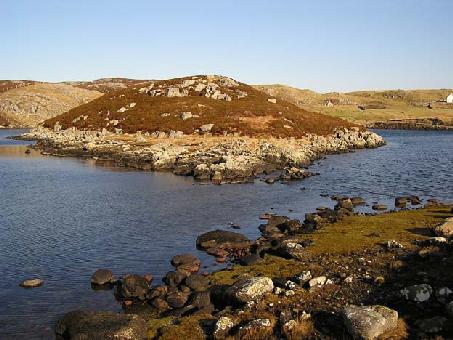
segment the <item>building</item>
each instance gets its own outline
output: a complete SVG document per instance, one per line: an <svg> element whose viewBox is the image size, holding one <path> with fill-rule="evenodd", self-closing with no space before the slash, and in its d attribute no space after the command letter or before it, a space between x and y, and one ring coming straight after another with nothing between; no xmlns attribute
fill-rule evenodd
<svg viewBox="0 0 453 340"><path fill-rule="evenodd" d="M453 104L453 93L450 93L447 97L446 102L449 104Z"/></svg>

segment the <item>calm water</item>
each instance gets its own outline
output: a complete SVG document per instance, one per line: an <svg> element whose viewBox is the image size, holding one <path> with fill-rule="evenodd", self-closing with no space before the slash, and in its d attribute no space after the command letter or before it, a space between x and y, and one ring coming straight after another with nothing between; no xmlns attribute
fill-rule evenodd
<svg viewBox="0 0 453 340"><path fill-rule="evenodd" d="M195 250L195 239L198 234L217 228L227 228L230 221L242 226L242 232L251 237L258 237L259 213L272 211L303 219L303 215L320 205L333 206L333 202L319 195L323 193L334 194L360 195L368 200L392 204L396 195L409 194L453 200L452 166L453 162L453 132L378 131L386 138L388 145L378 149L332 156L315 164L311 169L322 174L299 183L267 185L263 183L221 186L195 184L192 179L165 174L133 171L95 166L92 162L73 159L40 156L37 152L25 156L25 143L5 140L5 136L20 133L12 130L0 130L0 275L0 338L53 338L52 324L59 316L73 309L101 309L120 310L111 291L94 292L90 288L90 276L97 268L111 268L117 276L127 273L153 273L156 283L170 268L169 259L177 253L190 252L198 254L208 268L214 268L212 259ZM28 290L18 287L22 279L37 276L46 281L43 287Z"/></svg>

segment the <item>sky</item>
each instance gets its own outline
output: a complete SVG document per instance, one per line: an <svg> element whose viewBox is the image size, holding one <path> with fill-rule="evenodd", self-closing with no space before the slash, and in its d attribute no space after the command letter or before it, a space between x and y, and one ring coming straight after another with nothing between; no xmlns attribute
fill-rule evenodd
<svg viewBox="0 0 453 340"><path fill-rule="evenodd" d="M453 0L314 0L310 1L296 0L225 0L221 1L187 0L0 0L0 79L28 79L44 81L89 80L105 77L122 77L142 79L161 79L198 74L222 74L250 84L264 84L279 83L323 92L375 89L453 88Z"/></svg>

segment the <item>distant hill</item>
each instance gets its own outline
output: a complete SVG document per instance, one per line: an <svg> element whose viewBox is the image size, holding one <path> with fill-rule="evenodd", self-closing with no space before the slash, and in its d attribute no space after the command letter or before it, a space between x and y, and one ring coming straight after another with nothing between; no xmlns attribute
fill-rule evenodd
<svg viewBox="0 0 453 340"><path fill-rule="evenodd" d="M330 93L319 93L309 90L299 89L283 85L277 84L275 85L255 85L254 87L265 93L290 102L306 110L343 118L355 123L367 125L377 122L382 122L397 119L408 119L437 118L449 125L453 123L453 105L448 105L444 102L448 94L453 92L453 89L425 90L398 90L376 91L360 91L345 93L334 92Z"/></svg>
<svg viewBox="0 0 453 340"><path fill-rule="evenodd" d="M116 131L120 129L124 132L151 132L160 131L164 132L181 131L185 134L191 134L200 130L209 131L215 134L236 133L253 136L299 137L308 132L319 134L330 134L335 128L351 126L351 124L340 119L306 111L283 99L276 99L246 84L221 76L204 76L200 75L181 78L134 83L118 90L110 92L86 104L76 107L61 115L45 121L44 126L52 128L57 122L64 128L75 127L79 129Z"/></svg>
<svg viewBox="0 0 453 340"><path fill-rule="evenodd" d="M0 125L4 126L19 127L32 127L53 116L61 114L75 107L102 96L101 92L83 89L64 84L40 83L34 82L20 83L20 86L12 86L11 82L2 82L4 91L0 95Z"/></svg>
<svg viewBox="0 0 453 340"><path fill-rule="evenodd" d="M102 78L92 81L80 81L64 82L64 84L72 85L73 86L90 90L95 90L104 93L108 93L122 89L129 88L127 87L137 86L141 84L145 83L150 80L140 80L124 78Z"/></svg>

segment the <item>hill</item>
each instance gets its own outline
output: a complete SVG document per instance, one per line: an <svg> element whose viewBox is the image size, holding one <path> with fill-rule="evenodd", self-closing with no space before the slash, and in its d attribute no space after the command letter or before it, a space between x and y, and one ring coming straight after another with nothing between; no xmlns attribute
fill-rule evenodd
<svg viewBox="0 0 453 340"><path fill-rule="evenodd" d="M26 81L20 83L8 81L2 81L0 84L3 91L0 95L0 125L15 127L32 127L53 116L61 114L75 107L88 102L102 95L101 92L83 89L64 84L40 83Z"/></svg>
<svg viewBox="0 0 453 340"><path fill-rule="evenodd" d="M204 76L200 75L166 80L139 82L110 92L86 104L76 107L61 115L45 121L44 127L52 128L58 123L64 129L75 127L80 130L96 130L121 131L131 133L139 131L146 132L163 132L180 131L186 134L193 134L199 131L210 132L216 135L235 134L254 136L300 137L308 133L327 135L339 127L350 127L352 124L340 119L306 111L283 99L277 99L248 85L223 76Z"/></svg>
<svg viewBox="0 0 453 340"><path fill-rule="evenodd" d="M376 91L360 91L345 93L319 93L309 90L304 90L278 84L276 85L259 85L253 86L265 93L290 102L303 109L345 119L352 122L369 126L379 122L388 122L394 120L414 120L435 122L440 119L445 125L453 125L453 105L446 104L445 100L448 94L453 92L453 89L427 90L398 90Z"/></svg>
<svg viewBox="0 0 453 340"><path fill-rule="evenodd" d="M85 89L98 91L104 93L108 93L127 88L133 86L139 85L148 82L145 80L140 80L124 78L102 78L92 81L74 81L64 82L64 84L71 85L76 87Z"/></svg>

